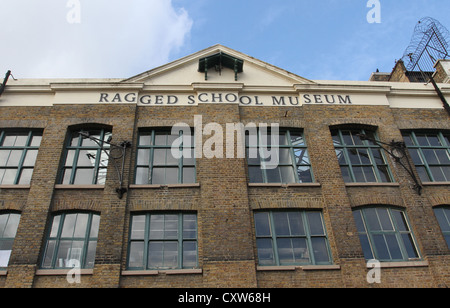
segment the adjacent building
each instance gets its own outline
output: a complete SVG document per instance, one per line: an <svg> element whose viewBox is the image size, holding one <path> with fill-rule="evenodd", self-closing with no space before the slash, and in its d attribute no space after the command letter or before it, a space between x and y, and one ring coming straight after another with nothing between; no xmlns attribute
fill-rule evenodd
<svg viewBox="0 0 450 308"><path fill-rule="evenodd" d="M140 287L153 288L176 287L244 287L248 288L309 287L450 287L450 116L433 84L396 79L378 72L367 82L309 80L221 45L216 45L178 60L127 79L10 79L0 97L0 287ZM450 100L449 61L438 61L435 77L444 99Z"/></svg>

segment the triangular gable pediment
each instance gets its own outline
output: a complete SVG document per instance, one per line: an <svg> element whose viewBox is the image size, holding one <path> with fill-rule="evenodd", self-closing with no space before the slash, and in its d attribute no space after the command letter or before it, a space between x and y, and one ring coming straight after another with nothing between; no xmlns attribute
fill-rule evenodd
<svg viewBox="0 0 450 308"><path fill-rule="evenodd" d="M200 83L238 83L247 86L260 86L281 87L292 86L296 84L315 84L314 82L239 52L221 45L216 45L206 49L159 67L130 78L123 82L142 83L150 85L174 85L185 86ZM202 68L202 61L209 58L214 59L221 54L226 55L228 62L221 66L212 66L208 69L207 76ZM230 63L231 59L236 59L241 62L238 71Z"/></svg>

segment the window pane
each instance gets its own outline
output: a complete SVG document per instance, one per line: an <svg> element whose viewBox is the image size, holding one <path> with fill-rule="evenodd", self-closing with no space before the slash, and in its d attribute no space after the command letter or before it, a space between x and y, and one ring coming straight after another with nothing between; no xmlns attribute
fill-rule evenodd
<svg viewBox="0 0 450 308"><path fill-rule="evenodd" d="M435 153L439 162L439 164L450 164L449 150L441 150L437 149L436 151L435 149Z"/></svg>
<svg viewBox="0 0 450 308"><path fill-rule="evenodd" d="M140 165L149 165L150 163L150 149L142 149L138 150L137 160L137 164Z"/></svg>
<svg viewBox="0 0 450 308"><path fill-rule="evenodd" d="M95 166L96 160L97 151L95 150L80 150L79 153L77 165L79 167L91 167Z"/></svg>
<svg viewBox="0 0 450 308"><path fill-rule="evenodd" d="M68 169L64 169L63 173L63 177L62 184L70 184L71 177L72 173L72 169L70 168L66 168Z"/></svg>
<svg viewBox="0 0 450 308"><path fill-rule="evenodd" d="M95 258L97 243L97 241L89 241L88 245L88 249L85 264L85 268L93 268L95 263Z"/></svg>
<svg viewBox="0 0 450 308"><path fill-rule="evenodd" d="M378 215L379 220L381 225L382 230L387 231L393 231L394 229L393 224L392 224L388 210L386 209L377 208L376 211Z"/></svg>
<svg viewBox="0 0 450 308"><path fill-rule="evenodd" d="M365 259L368 260L374 259L374 258L369 240L367 235L365 233L364 235L360 234L359 237L363 251Z"/></svg>
<svg viewBox="0 0 450 308"><path fill-rule="evenodd" d="M149 184L149 168L137 168L136 171L136 184Z"/></svg>
<svg viewBox="0 0 450 308"><path fill-rule="evenodd" d="M389 182L391 181L387 166L377 166L380 177L380 181L383 182Z"/></svg>
<svg viewBox="0 0 450 308"><path fill-rule="evenodd" d="M282 164L292 164L292 161L290 149L282 148L283 149L279 149L279 163Z"/></svg>
<svg viewBox="0 0 450 308"><path fill-rule="evenodd" d="M175 184L179 183L179 181L178 168L167 168L166 171L166 179L164 184Z"/></svg>
<svg viewBox="0 0 450 308"><path fill-rule="evenodd" d="M132 268L141 268L143 267L144 249L144 242L131 242L130 245L130 249L128 261L128 266Z"/></svg>
<svg viewBox="0 0 450 308"><path fill-rule="evenodd" d="M19 179L18 184L21 184L25 185L30 184L32 176L33 170L34 169L22 169L22 171Z"/></svg>
<svg viewBox="0 0 450 308"><path fill-rule="evenodd" d="M408 258L418 258L419 256L414 244L414 242L412 238L412 235L408 233L409 234L402 234L403 243L406 249L408 256Z"/></svg>
<svg viewBox="0 0 450 308"><path fill-rule="evenodd" d="M292 245L293 243L295 262L298 263L311 263L309 251L307 246L306 239L302 238L295 238L293 239L292 240Z"/></svg>
<svg viewBox="0 0 450 308"><path fill-rule="evenodd" d="M14 238L16 235L20 219L20 214L9 214L9 217L5 229L4 227L3 238ZM4 215L7 216L8 216L8 215ZM1 229L0 231L1 233Z"/></svg>
<svg viewBox="0 0 450 308"><path fill-rule="evenodd" d="M301 183L310 183L314 180L312 180L311 168L309 167L298 167L297 170L297 172L300 184Z"/></svg>
<svg viewBox="0 0 450 308"><path fill-rule="evenodd" d="M165 215L164 234L164 239L177 239L178 237L178 215Z"/></svg>
<svg viewBox="0 0 450 308"><path fill-rule="evenodd" d="M280 263L281 264L292 264L295 262L294 251L292 241L291 239L282 238L278 238L277 241L278 251L278 255ZM300 258L300 255L297 256ZM299 248L298 251L300 251Z"/></svg>
<svg viewBox="0 0 450 308"><path fill-rule="evenodd" d="M383 235L380 235L376 234L378 235L373 235L374 244L376 249L377 255L377 259L382 260L389 260L391 259L389 253L385 240Z"/></svg>
<svg viewBox="0 0 450 308"><path fill-rule="evenodd" d="M65 166L73 166L74 157L76 152L75 150L69 150L67 153Z"/></svg>
<svg viewBox="0 0 450 308"><path fill-rule="evenodd" d="M55 267L59 268L63 268L67 267L71 258L71 254L72 248L71 250L72 245L72 241L60 241ZM76 250L75 253L76 255Z"/></svg>
<svg viewBox="0 0 450 308"><path fill-rule="evenodd" d="M260 265L273 265L275 264L275 260L273 251L272 240L270 239L257 239L258 260Z"/></svg>
<svg viewBox="0 0 450 308"><path fill-rule="evenodd" d="M77 218L75 227L74 236L75 237L77 238L86 236L87 227L89 215L87 214L77 214Z"/></svg>
<svg viewBox="0 0 450 308"><path fill-rule="evenodd" d="M4 215L0 215L0 238L4 237L3 236L3 232L6 227L7 222L9 217L9 214L2 214Z"/></svg>
<svg viewBox="0 0 450 308"><path fill-rule="evenodd" d="M193 268L197 266L197 243L193 241L185 241L183 244L183 268Z"/></svg>
<svg viewBox="0 0 450 308"><path fill-rule="evenodd" d="M301 165L309 165L310 163L310 162L307 149L294 149L294 152L296 164Z"/></svg>
<svg viewBox="0 0 450 308"><path fill-rule="evenodd" d="M149 268L174 268L178 267L178 242L150 242L149 247Z"/></svg>
<svg viewBox="0 0 450 308"><path fill-rule="evenodd" d="M288 213L286 212L274 212L273 215L273 219L275 227L275 231L277 236L288 236L292 235L290 233L288 219Z"/></svg>
<svg viewBox="0 0 450 308"><path fill-rule="evenodd" d="M23 164L23 166L34 166L35 164L38 152L37 150L28 150L25 157Z"/></svg>
<svg viewBox="0 0 450 308"><path fill-rule="evenodd" d="M351 177L349 168L344 166L341 166L341 170L344 181L344 182L349 183L349 182L353 182L352 178Z"/></svg>
<svg viewBox="0 0 450 308"><path fill-rule="evenodd" d="M100 221L100 216L98 215L93 215L92 218L91 229L90 234L90 238L97 238L98 236Z"/></svg>
<svg viewBox="0 0 450 308"><path fill-rule="evenodd" d="M259 165L261 160L260 155L258 148L247 148L246 151L247 158L248 160L248 164L253 165Z"/></svg>
<svg viewBox="0 0 450 308"><path fill-rule="evenodd" d="M151 133L140 133L139 140L139 145L142 146L148 146L152 144L151 139L152 136Z"/></svg>
<svg viewBox="0 0 450 308"><path fill-rule="evenodd" d="M6 166L11 152L10 150L0 150L0 166L4 167L5 166Z"/></svg>
<svg viewBox="0 0 450 308"><path fill-rule="evenodd" d="M261 168L258 166L255 167L249 166L249 182L252 183L263 183L263 177Z"/></svg>
<svg viewBox="0 0 450 308"><path fill-rule="evenodd" d="M256 236L258 237L265 236L269 236L271 235L269 217L269 213L255 213L255 220Z"/></svg>
<svg viewBox="0 0 450 308"><path fill-rule="evenodd" d="M145 228L146 216L144 215L141 215L137 216L132 216L131 236L129 237L132 239L144 239L145 235Z"/></svg>
<svg viewBox="0 0 450 308"><path fill-rule="evenodd" d="M196 173L195 168L185 168L187 167L183 168L183 179L182 183L187 183L185 184L191 183L195 183Z"/></svg>
<svg viewBox="0 0 450 308"><path fill-rule="evenodd" d="M418 142L419 145L422 146L429 146L429 144L425 134L420 133L416 133L416 138Z"/></svg>
<svg viewBox="0 0 450 308"><path fill-rule="evenodd" d="M311 235L325 235L323 223L322 218L322 216L320 212L307 212L307 216Z"/></svg>
<svg viewBox="0 0 450 308"><path fill-rule="evenodd" d="M196 239L197 237L197 219L196 215L192 215L186 214L187 215L183 215L183 239Z"/></svg>
<svg viewBox="0 0 450 308"><path fill-rule="evenodd" d="M450 232L450 220L449 222L450 216L445 215L445 212L443 208L437 208L434 210L437 219L439 223L440 227L443 232ZM450 210L446 211L449 212L449 211Z"/></svg>
<svg viewBox="0 0 450 308"><path fill-rule="evenodd" d="M191 166L195 165L195 153L193 148L191 149L184 149L183 152L183 165L186 166Z"/></svg>
<svg viewBox="0 0 450 308"><path fill-rule="evenodd" d="M445 176L441 167L430 167L430 170L433 176L435 182L436 181L440 181L445 182L446 180Z"/></svg>
<svg viewBox="0 0 450 308"><path fill-rule="evenodd" d="M368 182L377 182L374 172L373 167L363 167L364 177L365 175L365 181Z"/></svg>
<svg viewBox="0 0 450 308"><path fill-rule="evenodd" d="M299 212L288 212L289 225L290 229L290 234L293 236L304 236L305 234L305 230L301 213Z"/></svg>
<svg viewBox="0 0 450 308"><path fill-rule="evenodd" d="M100 185L104 185L106 183L107 169L108 168L100 168L98 169L97 180L97 184Z"/></svg>
<svg viewBox="0 0 450 308"><path fill-rule="evenodd" d="M423 153L425 158L429 165L430 164L439 164L439 162L436 155L435 151L431 149L423 149L422 152Z"/></svg>
<svg viewBox="0 0 450 308"><path fill-rule="evenodd" d="M366 231L364 223L361 214L362 216L361 210L357 210L353 211L353 217L354 217L358 232L362 233L366 233Z"/></svg>
<svg viewBox="0 0 450 308"><path fill-rule="evenodd" d="M282 166L280 169L282 181L282 183L296 183L295 177L294 175L294 171L293 167L289 166L288 167Z"/></svg>
<svg viewBox="0 0 450 308"><path fill-rule="evenodd" d="M0 241L0 268L4 268L8 266L9 261L12 250L13 242L15 241L11 240L4 240Z"/></svg>
<svg viewBox="0 0 450 308"><path fill-rule="evenodd" d="M22 156L23 151L21 150L15 150L11 151L10 155L6 164L6 166L11 167L15 167L19 166L19 163Z"/></svg>
<svg viewBox="0 0 450 308"><path fill-rule="evenodd" d="M290 133L291 141L292 145L297 146L306 144L304 142L304 140L302 134L297 132L292 132Z"/></svg>
<svg viewBox="0 0 450 308"><path fill-rule="evenodd" d="M41 143L42 137L42 136L37 134L33 134L32 139L30 145L31 146L35 147L39 147Z"/></svg>
<svg viewBox="0 0 450 308"><path fill-rule="evenodd" d="M431 180L425 168L426 167L416 167L416 169L422 182L427 182L431 181Z"/></svg>
<svg viewBox="0 0 450 308"><path fill-rule="evenodd" d="M153 184L165 184L165 168L153 168L151 182Z"/></svg>
<svg viewBox="0 0 450 308"><path fill-rule="evenodd" d="M6 169L4 172L2 183L3 184L7 185L10 184L15 184L15 180L17 173L17 169Z"/></svg>
<svg viewBox="0 0 450 308"><path fill-rule="evenodd" d="M311 239L312 243L312 248L314 253L314 257L316 262L321 262L321 263L330 261L328 250L325 238L313 238Z"/></svg>
<svg viewBox="0 0 450 308"><path fill-rule="evenodd" d="M61 215L56 215L58 216L54 216L52 225L50 235L51 238L53 238L57 237L60 223L61 219Z"/></svg>
<svg viewBox="0 0 450 308"><path fill-rule="evenodd" d="M374 208L368 208L364 210L366 221L368 225L369 230L372 231L381 231L381 227L379 223L377 214L376 213L376 209Z"/></svg>
<svg viewBox="0 0 450 308"><path fill-rule="evenodd" d="M53 257L55 252L56 242L55 240L50 240L46 242L48 243L47 244L43 261L42 266L44 268L50 268L52 267L52 263Z"/></svg>
<svg viewBox="0 0 450 308"><path fill-rule="evenodd" d="M355 177L355 181L358 182L366 182L366 177L365 179L364 171L362 167L359 167L353 166L353 172Z"/></svg>
<svg viewBox="0 0 450 308"><path fill-rule="evenodd" d="M281 183L281 180L279 167L278 167L274 169L266 169L267 182L270 183Z"/></svg>
<svg viewBox="0 0 450 308"><path fill-rule="evenodd" d="M388 246L390 254L390 258L394 260L398 260L403 259L403 257L400 249L399 244L395 235L393 234L386 234L385 236L386 242Z"/></svg>
<svg viewBox="0 0 450 308"><path fill-rule="evenodd" d="M164 239L164 215L151 215L150 222L150 239Z"/></svg>
<svg viewBox="0 0 450 308"><path fill-rule="evenodd" d="M393 210L392 212L396 222L396 225L399 231L409 231L408 225L406 221L406 219L402 211Z"/></svg>
<svg viewBox="0 0 450 308"><path fill-rule="evenodd" d="M94 173L94 169L90 168L91 169L77 169L76 172L74 182L75 185L88 185L92 184L93 180Z"/></svg>
<svg viewBox="0 0 450 308"><path fill-rule="evenodd" d="M155 145L167 145L167 133L163 132L156 132L155 135Z"/></svg>
<svg viewBox="0 0 450 308"><path fill-rule="evenodd" d="M66 217L65 218L63 227L61 237L66 238L72 238L73 236L74 231L76 222L77 214L68 214L64 216Z"/></svg>

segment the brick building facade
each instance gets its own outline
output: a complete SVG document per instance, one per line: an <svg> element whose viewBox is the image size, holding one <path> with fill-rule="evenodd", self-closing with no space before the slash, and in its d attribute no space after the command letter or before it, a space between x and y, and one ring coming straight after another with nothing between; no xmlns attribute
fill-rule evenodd
<svg viewBox="0 0 450 308"><path fill-rule="evenodd" d="M128 79L76 80L10 80L0 99L0 287L308 287L448 287L450 283L449 219L450 215L450 118L431 85L382 81L357 82L308 80L228 48L218 45ZM279 123L279 146L278 165L270 168L265 158L248 156L253 147L248 142L240 148L236 137L228 144L230 123L249 127L255 123L257 135L262 138L263 124ZM168 132L177 123L186 123L195 133L195 142L178 145L187 152L203 150L202 157L177 159L169 151L174 137ZM380 260L380 283L368 283L369 259ZM391 141L406 142L406 156L396 159L382 148L393 150ZM80 283L70 283L67 276L73 265L79 265ZM450 100L450 85L440 82L441 91ZM246 156L239 155L241 148L246 148Z"/></svg>

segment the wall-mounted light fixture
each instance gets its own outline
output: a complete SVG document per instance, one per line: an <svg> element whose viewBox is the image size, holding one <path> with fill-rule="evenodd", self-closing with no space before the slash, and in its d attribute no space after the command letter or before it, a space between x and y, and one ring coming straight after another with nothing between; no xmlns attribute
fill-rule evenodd
<svg viewBox="0 0 450 308"><path fill-rule="evenodd" d="M363 134L357 134L363 140L367 140L372 142L376 144L386 152L392 157L394 158L396 162L400 164L407 172L414 181L414 186L413 188L420 196L423 188L419 181L414 172L410 161L407 155L407 148L405 142L397 142L393 140L389 143L382 142L369 137ZM405 160L407 164L404 163Z"/></svg>
<svg viewBox="0 0 450 308"><path fill-rule="evenodd" d="M123 178L125 162L126 155L127 149L131 147L132 143L128 141L124 141L118 145L111 143L111 137L106 141L104 141L92 136L86 131L79 132L81 137L90 139L90 140L94 141L113 163L115 169L117 173L119 182L119 187L116 189L119 199L122 199L127 190L123 185ZM104 144L107 144L111 147L108 149L104 149Z"/></svg>

